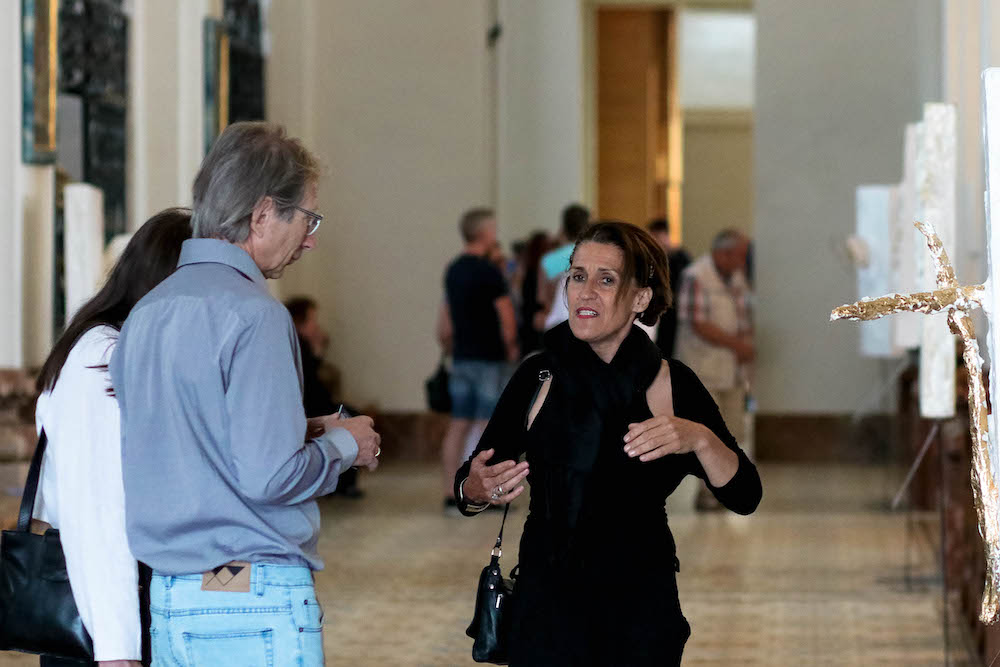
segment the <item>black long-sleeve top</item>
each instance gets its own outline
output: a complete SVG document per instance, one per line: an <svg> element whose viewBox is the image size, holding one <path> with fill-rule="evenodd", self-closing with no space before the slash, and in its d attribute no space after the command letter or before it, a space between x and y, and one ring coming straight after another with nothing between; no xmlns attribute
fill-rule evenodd
<svg viewBox="0 0 1000 667"><path fill-rule="evenodd" d="M526 358L506 388L476 450L495 449L491 464L524 456L529 463L530 504L520 547L520 571L513 608L511 665L677 665L690 629L681 613L676 584L676 547L667 523L665 500L689 473L704 479L715 496L727 509L742 514L752 514L763 496L759 473L730 434L711 395L688 366L669 360L674 415L706 425L739 459L738 471L723 487L712 487L695 453L669 455L647 463L626 457L622 439L630 424L652 418L643 390L637 389L633 402L620 424L605 425L606 434L589 471L579 472L558 451L574 444L565 440L560 410L546 408L553 397L554 385L529 430L526 417L540 386L539 372L550 369L553 360L544 353ZM582 473L583 502L567 502L568 490ZM460 468L455 479L456 499L459 485L469 474L471 459ZM466 515L476 514L462 499L458 508Z"/></svg>

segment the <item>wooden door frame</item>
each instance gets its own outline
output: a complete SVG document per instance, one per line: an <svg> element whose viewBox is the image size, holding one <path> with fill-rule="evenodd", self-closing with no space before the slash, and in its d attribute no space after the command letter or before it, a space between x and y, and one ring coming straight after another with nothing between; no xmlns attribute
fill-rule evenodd
<svg viewBox="0 0 1000 667"><path fill-rule="evenodd" d="M583 201L594 210L598 202L598 162L597 145L599 136L597 106L597 11L604 8L633 9L680 9L753 10L753 0L579 0L582 25L583 45L583 159L581 178L583 189ZM675 244L681 241L683 223L682 219L673 225L672 234ZM683 122L673 128L677 135L683 135ZM683 178L682 165L670 165L679 168L679 175ZM669 85L676 91L676 76ZM676 160L681 160L682 152L671 156ZM680 139L672 135L671 139ZM646 221L635 221L641 224Z"/></svg>

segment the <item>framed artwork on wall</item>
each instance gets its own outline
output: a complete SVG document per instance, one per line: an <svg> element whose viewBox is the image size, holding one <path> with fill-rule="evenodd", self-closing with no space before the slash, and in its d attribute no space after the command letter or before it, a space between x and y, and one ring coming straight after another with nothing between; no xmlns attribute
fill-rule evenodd
<svg viewBox="0 0 1000 667"><path fill-rule="evenodd" d="M205 19L203 31L205 78L203 125L206 154L219 134L231 123L265 119L265 70L266 60L265 45L267 41L263 9L259 0L225 0L223 19Z"/></svg>
<svg viewBox="0 0 1000 667"><path fill-rule="evenodd" d="M207 153L218 136L229 123L229 104L230 72L229 65L230 39L224 22L214 19L205 19L203 30L205 79L203 124L205 151Z"/></svg>
<svg viewBox="0 0 1000 667"><path fill-rule="evenodd" d="M27 164L50 164L55 161L56 149L56 107L58 80L58 0L21 0L22 16L22 159Z"/></svg>

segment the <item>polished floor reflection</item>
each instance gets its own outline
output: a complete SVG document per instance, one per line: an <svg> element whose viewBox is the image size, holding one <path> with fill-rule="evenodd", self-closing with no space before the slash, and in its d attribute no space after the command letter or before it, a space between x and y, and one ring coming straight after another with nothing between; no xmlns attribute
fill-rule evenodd
<svg viewBox="0 0 1000 667"><path fill-rule="evenodd" d="M883 467L776 465L761 465L766 495L759 511L751 517L691 512L694 484L684 484L670 500L670 522L679 544L681 603L694 631L685 653L684 665L939 665L944 664L940 588L935 579L936 516L917 517L928 529L914 533L911 555L914 585L908 587L904 579L906 536L904 514L885 511L899 476ZM437 493L437 470L434 466L394 464L362 479L367 495L359 500L324 499L321 550L328 567L316 577L325 613L325 643L329 666L438 666L471 665L471 641L463 634L471 613L477 576L488 558L501 516L494 512L471 519L444 515ZM516 548L524 507L512 512L503 563L507 569L516 562ZM953 627L951 663L969 665L962 636ZM36 658L0 653L0 667L37 664Z"/></svg>

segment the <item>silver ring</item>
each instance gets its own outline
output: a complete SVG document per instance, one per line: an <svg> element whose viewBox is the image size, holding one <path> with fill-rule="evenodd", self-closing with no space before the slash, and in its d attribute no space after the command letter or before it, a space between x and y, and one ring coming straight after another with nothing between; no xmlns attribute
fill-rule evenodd
<svg viewBox="0 0 1000 667"><path fill-rule="evenodd" d="M500 496L495 489L491 495L491 499L494 501L499 500Z"/></svg>
<svg viewBox="0 0 1000 667"><path fill-rule="evenodd" d="M378 445L374 456L377 458L380 456L381 452L381 449Z"/></svg>
<svg viewBox="0 0 1000 667"><path fill-rule="evenodd" d="M497 490L497 495L500 496L504 495L505 492L504 491L502 487L502 485L498 485Z"/></svg>

